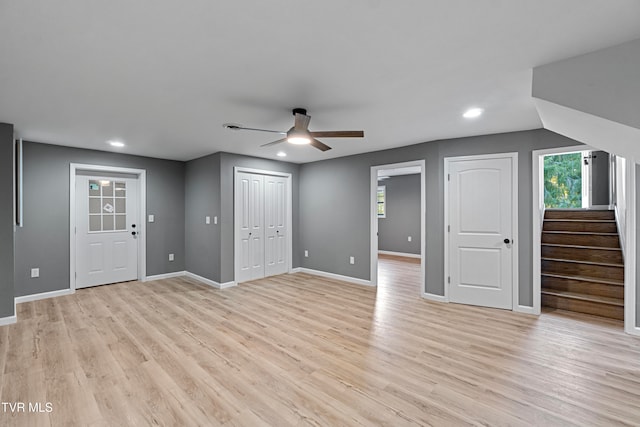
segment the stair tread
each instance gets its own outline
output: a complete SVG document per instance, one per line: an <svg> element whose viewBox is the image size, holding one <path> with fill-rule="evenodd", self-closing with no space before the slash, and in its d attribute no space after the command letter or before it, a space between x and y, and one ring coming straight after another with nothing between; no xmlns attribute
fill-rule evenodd
<svg viewBox="0 0 640 427"><path fill-rule="evenodd" d="M624 286L624 281L616 281L614 280L597 278L585 276L570 275L566 275L557 273L544 273L544 272L540 274L543 276L557 278L575 280L584 281L594 283L598 283L616 286Z"/></svg>
<svg viewBox="0 0 640 427"><path fill-rule="evenodd" d="M624 301L623 299L592 295L572 292L555 290L543 289L542 294L579 300L597 303L600 303L624 307Z"/></svg>
<svg viewBox="0 0 640 427"><path fill-rule="evenodd" d="M542 233L559 234L568 234L589 235L599 235L614 236L618 236L618 233L614 232L613 233L599 232L593 232L571 231L567 231L547 230L543 230Z"/></svg>
<svg viewBox="0 0 640 427"><path fill-rule="evenodd" d="M567 244L546 243L542 243L542 246L561 247L571 248L576 249L587 249L602 250L617 251L621 251L621 248L604 247L598 246L575 245Z"/></svg>
<svg viewBox="0 0 640 427"><path fill-rule="evenodd" d="M594 261L574 260L570 259L556 258L543 257L540 259L550 261L567 262L583 264L595 265L611 267L624 267L624 264L616 263L610 263Z"/></svg>
<svg viewBox="0 0 640 427"><path fill-rule="evenodd" d="M572 222L583 223L581 222L590 223L616 223L615 219L585 219L565 218L545 218L544 221L547 222Z"/></svg>

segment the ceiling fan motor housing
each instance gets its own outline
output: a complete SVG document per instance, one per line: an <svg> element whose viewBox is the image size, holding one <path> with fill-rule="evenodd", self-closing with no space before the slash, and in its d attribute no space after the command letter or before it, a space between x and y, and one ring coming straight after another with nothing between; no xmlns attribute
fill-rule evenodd
<svg viewBox="0 0 640 427"><path fill-rule="evenodd" d="M307 110L303 108L294 108L292 111L293 115L295 116L297 114L301 114L306 116L307 114Z"/></svg>

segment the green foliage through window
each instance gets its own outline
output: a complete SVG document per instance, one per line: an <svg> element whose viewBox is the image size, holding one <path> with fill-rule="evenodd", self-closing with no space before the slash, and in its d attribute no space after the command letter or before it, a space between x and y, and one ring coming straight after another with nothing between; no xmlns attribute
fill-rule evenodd
<svg viewBox="0 0 640 427"><path fill-rule="evenodd" d="M550 155L544 157L544 202L546 208L582 208L582 153L570 153L572 154Z"/></svg>

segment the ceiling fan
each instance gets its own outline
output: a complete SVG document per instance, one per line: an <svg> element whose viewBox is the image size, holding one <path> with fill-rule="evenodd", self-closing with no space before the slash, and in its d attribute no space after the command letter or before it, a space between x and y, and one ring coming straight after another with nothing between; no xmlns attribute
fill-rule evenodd
<svg viewBox="0 0 640 427"><path fill-rule="evenodd" d="M227 123L222 126L232 130L245 130L275 133L287 136L283 138L266 144L261 145L261 147L269 146L287 142L294 144L301 145L308 144L322 151L326 151L332 148L316 139L317 137L324 138L337 138L364 137L364 131L309 131L308 127L311 117L307 113L306 109L300 108L296 108L292 111L295 118L294 125L287 132L244 127L239 125Z"/></svg>

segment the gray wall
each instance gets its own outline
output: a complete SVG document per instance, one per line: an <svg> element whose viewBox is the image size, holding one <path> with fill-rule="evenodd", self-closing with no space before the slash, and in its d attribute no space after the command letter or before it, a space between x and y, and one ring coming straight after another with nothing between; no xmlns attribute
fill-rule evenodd
<svg viewBox="0 0 640 427"><path fill-rule="evenodd" d="M190 272L220 283L220 260L221 209L220 198L220 153L211 155L187 162L185 174L185 236L186 270ZM205 216L210 216L211 224L206 224ZM219 222L214 225L214 219L217 215Z"/></svg>
<svg viewBox="0 0 640 427"><path fill-rule="evenodd" d="M13 187L14 183L13 152L14 147L13 140L13 125L0 123L0 318L14 315L14 201Z"/></svg>
<svg viewBox="0 0 640 427"><path fill-rule="evenodd" d="M234 188L233 175L235 166L271 171L292 173L292 207L293 267L299 266L299 254L297 237L299 233L298 186L300 165L290 163L221 152L188 162L186 166L186 233L187 271L197 274L219 283L234 281L234 231L233 227L234 202L233 198ZM204 225L204 219L206 215L218 216L218 225Z"/></svg>
<svg viewBox="0 0 640 427"><path fill-rule="evenodd" d="M426 258L426 292L443 296L444 288L444 210L444 157L509 152L518 152L519 268L520 305L532 306L532 267L531 263L532 227L532 211L531 154L532 150L555 147L577 145L576 141L548 131L537 130L437 141L377 152L305 164L300 167L300 250L309 250L309 258L301 258L303 267L369 280L370 276L370 166L424 159L426 164L426 240L423 244ZM355 256L355 265L349 265L349 256Z"/></svg>
<svg viewBox="0 0 640 427"><path fill-rule="evenodd" d="M415 254L420 254L420 173L411 175L395 176L378 182L378 186L385 186L386 198L386 218L378 218L378 246L379 250ZM412 241L408 242L408 236L412 236Z"/></svg>
<svg viewBox="0 0 640 427"><path fill-rule="evenodd" d="M91 164L145 169L147 173L147 214L155 214L155 223L147 223L147 276L185 270L184 232L185 228L184 207L184 163L122 154L72 148L28 142L24 143L24 228L16 229L15 240L16 255L15 270L15 295L20 296L69 288L69 163ZM40 278L30 279L30 270L33 266L40 268ZM168 262L168 253L175 253L175 261Z"/></svg>

